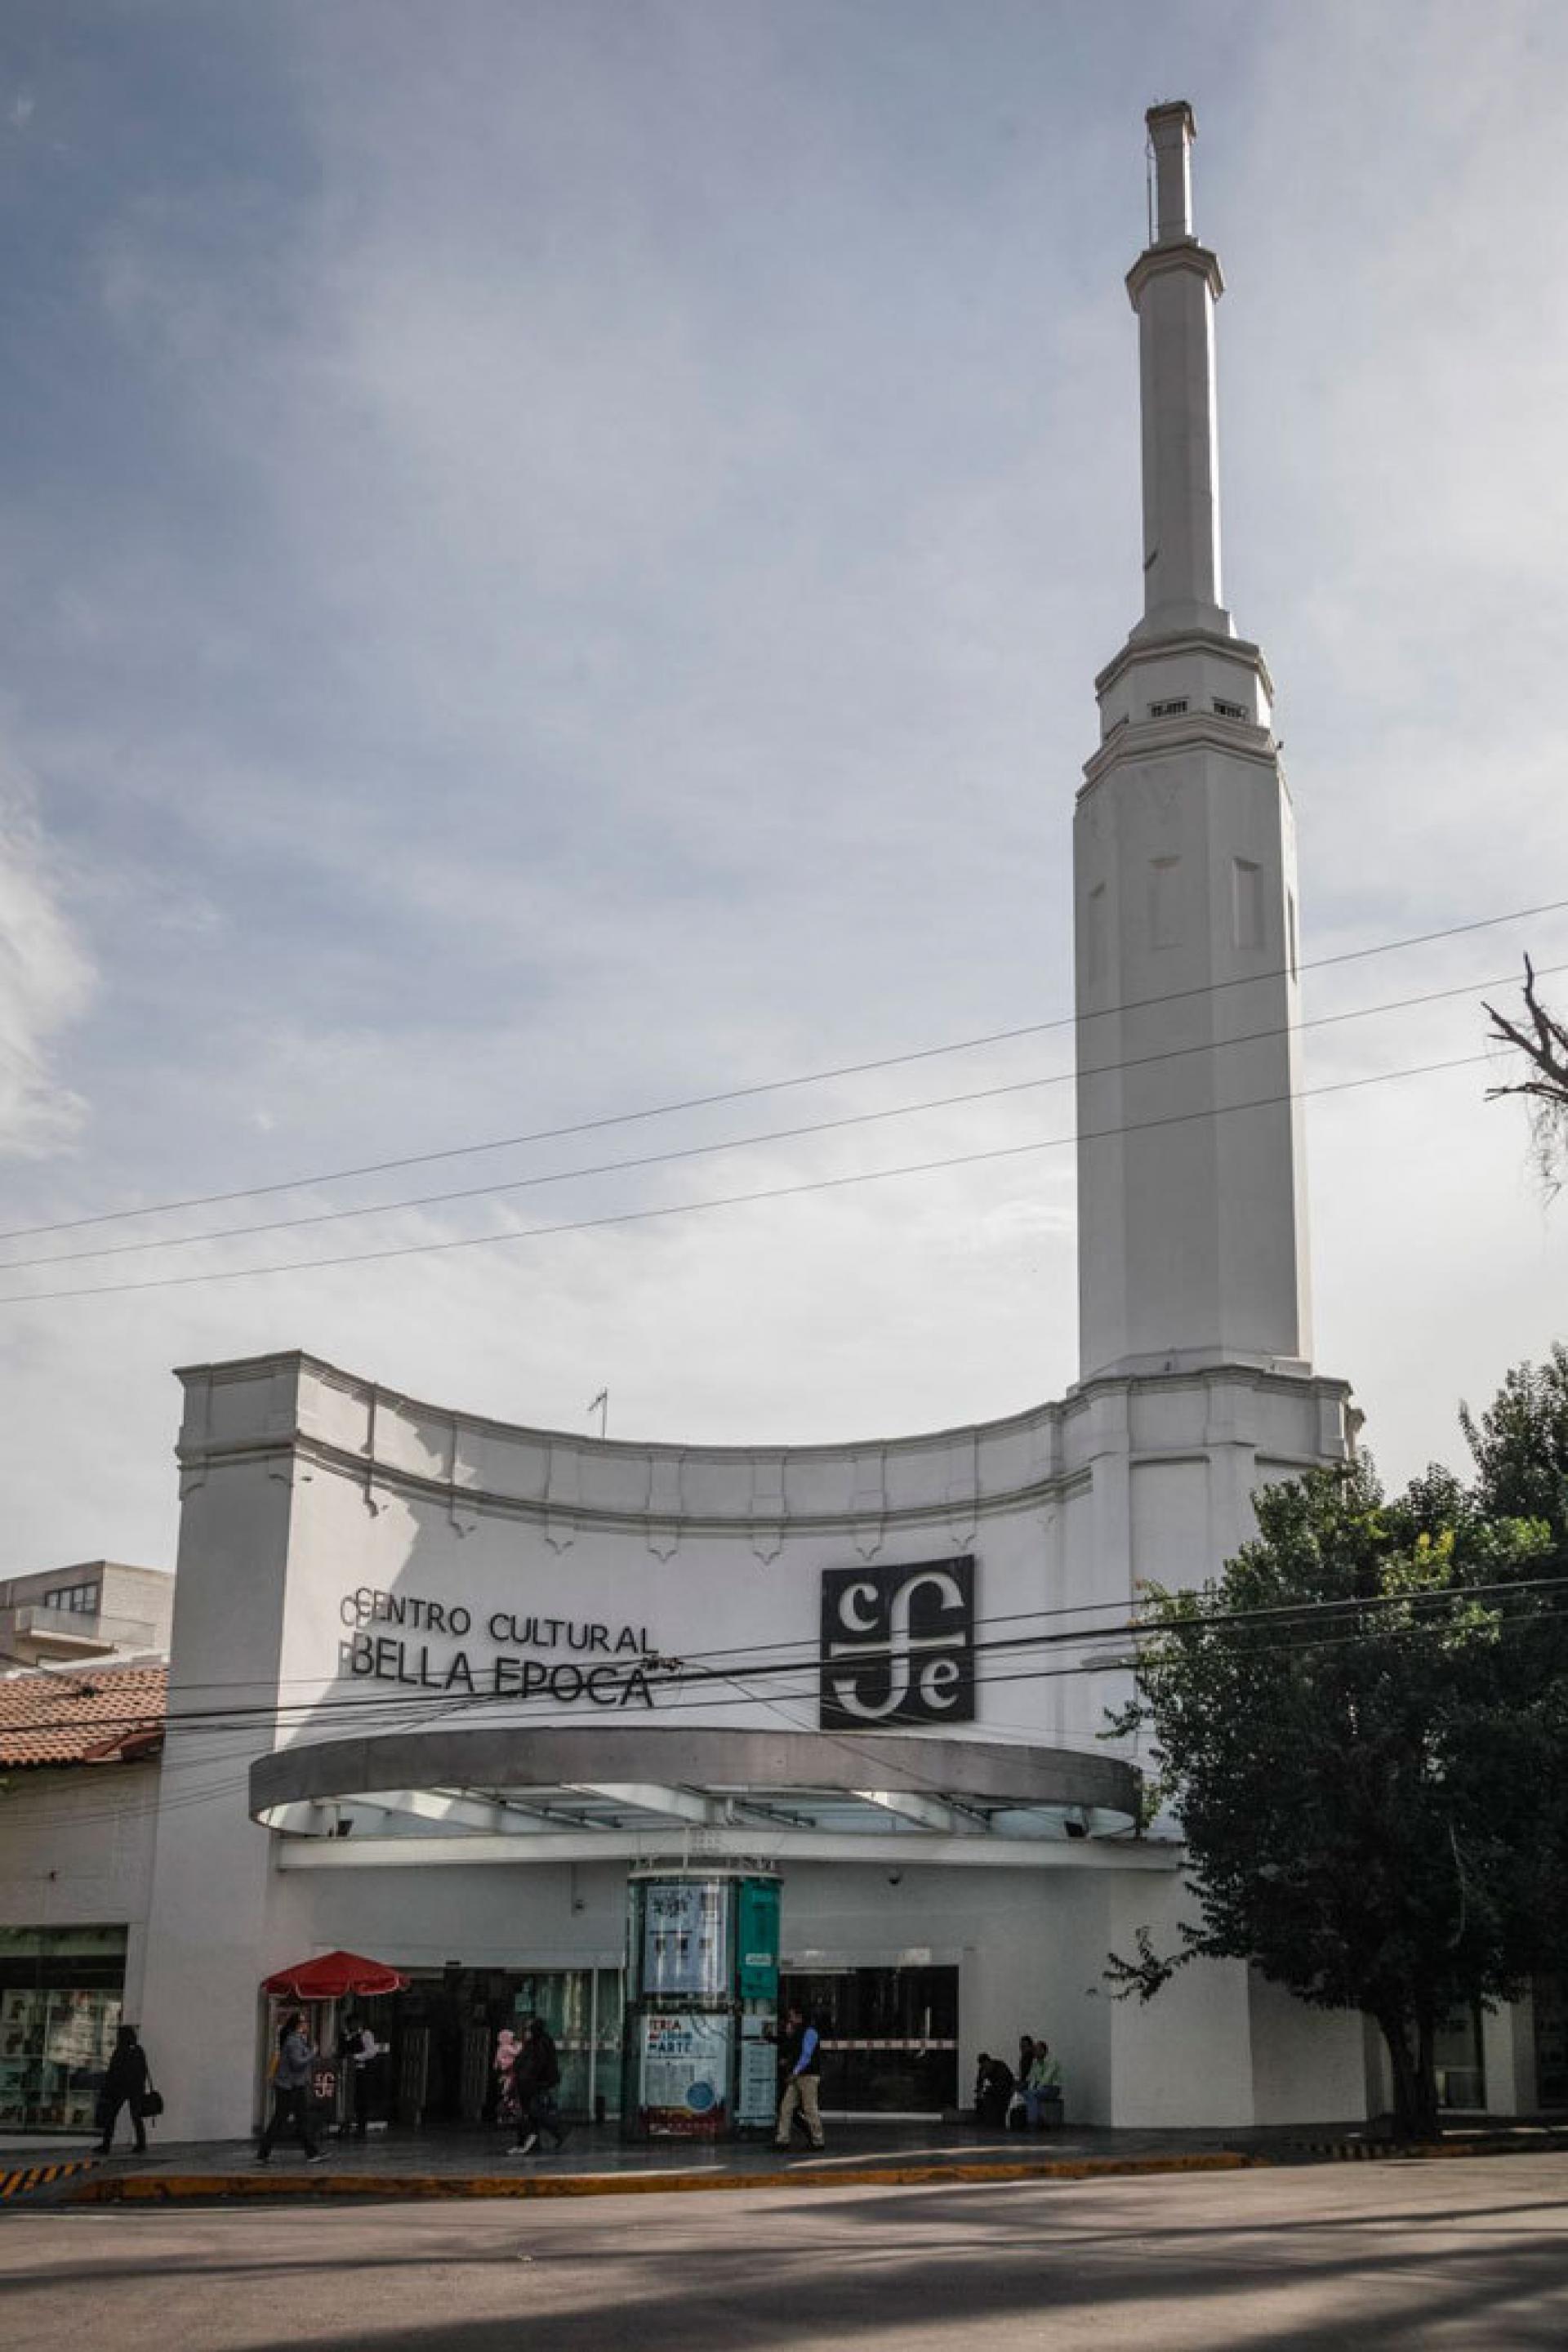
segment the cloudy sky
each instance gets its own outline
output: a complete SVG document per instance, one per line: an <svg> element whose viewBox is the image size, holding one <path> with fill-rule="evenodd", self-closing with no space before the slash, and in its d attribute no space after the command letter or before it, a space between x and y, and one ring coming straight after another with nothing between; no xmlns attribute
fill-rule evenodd
<svg viewBox="0 0 1568 2352"><path fill-rule="evenodd" d="M1271 658L1299 820L1310 961L1568 898L1562 676L1568 629L1568 210L1561 197L1568 16L1560 6L909 0L11 0L0 29L0 179L6 219L0 447L0 1207L7 1234L572 1127L553 1139L5 1243L5 1258L117 1251L5 1276L0 1363L7 1508L0 1574L97 1555L173 1560L177 1365L300 1345L425 1398L573 1428L607 1384L612 1434L733 1441L890 1434L1003 1412L1061 1391L1077 1370L1070 1086L745 1146L744 1139L1068 1070L1068 1030L617 1126L588 1122L1039 1024L1068 1013L1070 809L1096 725L1090 684L1139 610L1135 329L1121 279L1144 237L1143 107L1182 94L1197 109L1197 222L1226 264L1220 333L1227 602ZM1568 1203L1542 1201L1519 1107L1484 1101L1489 1068L1386 1076L1482 1049L1479 993L1520 963L1568 964L1568 914L1545 915L1310 973L1311 1019L1443 989L1468 992L1310 1031L1309 1085L1379 1078L1308 1106L1320 1366L1353 1381L1386 1472L1458 1454L1454 1411L1568 1326ZM619 1216L1052 1139L1039 1152L781 1199L353 1265L319 1260ZM283 1265L294 1270L26 1303L34 1293ZM186 1247L171 1238L331 1215Z"/></svg>

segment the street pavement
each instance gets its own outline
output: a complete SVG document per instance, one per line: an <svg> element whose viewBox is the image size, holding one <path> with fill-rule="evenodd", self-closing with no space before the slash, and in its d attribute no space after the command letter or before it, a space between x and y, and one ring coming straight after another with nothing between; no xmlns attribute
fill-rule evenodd
<svg viewBox="0 0 1568 2352"><path fill-rule="evenodd" d="M102 2340L128 2352L483 2352L547 2345L552 2352L728 2352L792 2345L836 2352L1352 2352L1361 2347L1488 2352L1568 2344L1568 2156L1556 2154L1155 2176L844 2189L830 2199L781 2189L537 2203L17 2210L0 2220L0 2347L53 2347Z"/></svg>

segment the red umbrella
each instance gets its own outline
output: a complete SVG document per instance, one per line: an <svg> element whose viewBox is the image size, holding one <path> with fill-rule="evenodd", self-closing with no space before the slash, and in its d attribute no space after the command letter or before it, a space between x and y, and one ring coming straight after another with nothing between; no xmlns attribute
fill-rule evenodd
<svg viewBox="0 0 1568 2352"><path fill-rule="evenodd" d="M392 1993L406 1988L408 1977L388 1965L340 1949L279 1971L263 1981L264 1991L301 2001L340 1999L352 1995L368 1996Z"/></svg>

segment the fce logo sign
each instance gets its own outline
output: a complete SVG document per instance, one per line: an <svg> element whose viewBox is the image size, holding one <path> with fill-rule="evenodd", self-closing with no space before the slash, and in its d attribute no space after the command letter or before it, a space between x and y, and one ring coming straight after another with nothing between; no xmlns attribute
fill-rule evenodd
<svg viewBox="0 0 1568 2352"><path fill-rule="evenodd" d="M969 1556L912 1567L824 1571L822 1591L820 1726L824 1727L866 1727L883 1725L966 1723L974 1720L974 1559Z"/></svg>

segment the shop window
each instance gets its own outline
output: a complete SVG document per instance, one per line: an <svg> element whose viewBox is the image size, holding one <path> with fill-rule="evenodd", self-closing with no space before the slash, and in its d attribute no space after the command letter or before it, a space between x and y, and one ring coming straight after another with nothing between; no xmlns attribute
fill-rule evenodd
<svg viewBox="0 0 1568 2352"><path fill-rule="evenodd" d="M121 2015L127 1936L124 1927L0 1929L0 2129L85 2130L94 2124L99 2094Z"/></svg>

